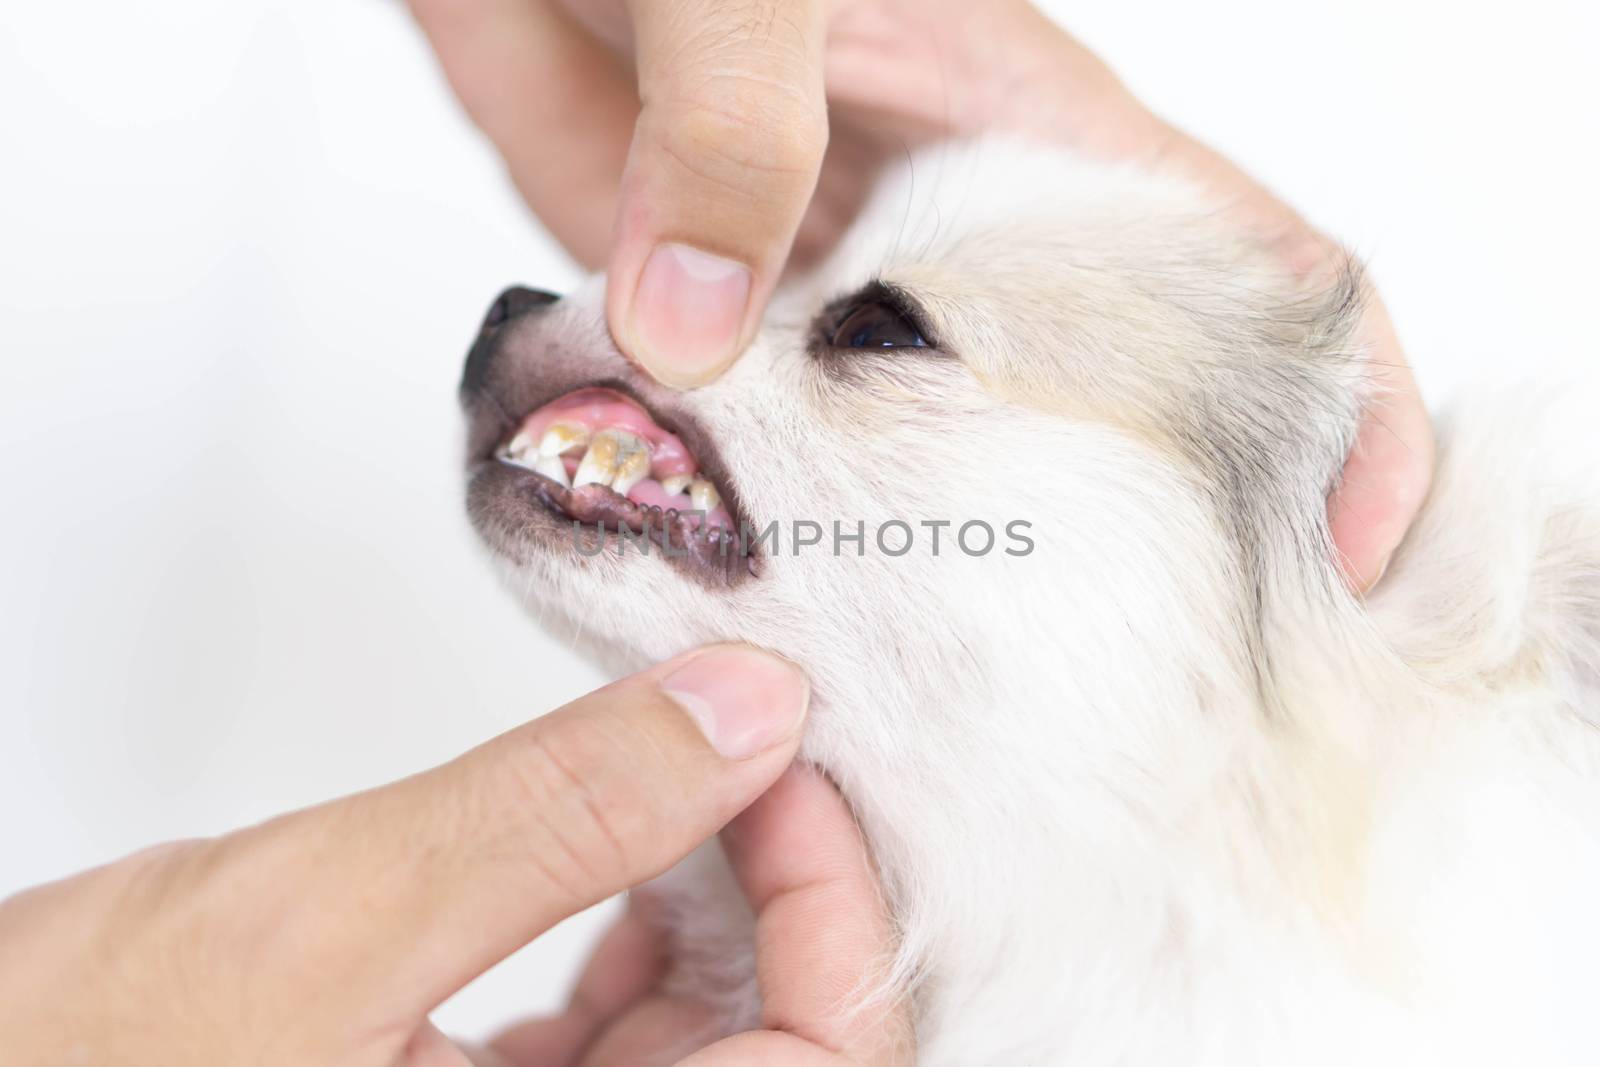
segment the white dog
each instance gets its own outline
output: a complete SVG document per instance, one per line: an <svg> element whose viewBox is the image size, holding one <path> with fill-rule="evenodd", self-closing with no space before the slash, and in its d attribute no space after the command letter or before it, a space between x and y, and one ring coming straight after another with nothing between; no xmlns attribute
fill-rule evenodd
<svg viewBox="0 0 1600 1067"><path fill-rule="evenodd" d="M814 685L804 755L825 769L853 804L881 872L903 944L880 978L916 997L920 1062L928 1065L1597 1062L1600 1047L1600 496L1584 476L1597 458L1563 447L1544 411L1487 409L1448 426L1433 496L1379 588L1363 603L1344 590L1324 517L1365 397L1358 275L1297 281L1182 183L1040 150L986 143L926 153L884 187L828 264L781 292L756 343L722 380L685 394L657 387L620 357L605 332L599 279L565 300L513 289L491 311L462 382L471 425L470 514L518 593L613 667L632 669L707 641L748 640L801 663ZM673 874L686 936L721 964L678 976L726 1004L728 1030L749 1025L749 921L705 855Z"/></svg>

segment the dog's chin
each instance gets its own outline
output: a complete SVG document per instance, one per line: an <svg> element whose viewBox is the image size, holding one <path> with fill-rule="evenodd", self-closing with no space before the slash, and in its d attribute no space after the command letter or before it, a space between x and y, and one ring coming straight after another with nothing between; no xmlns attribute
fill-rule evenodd
<svg viewBox="0 0 1600 1067"><path fill-rule="evenodd" d="M635 397L609 382L566 390L512 422L501 421L500 437L469 466L468 508L475 527L492 551L520 566L541 557L545 565L580 567L604 554L624 559L629 566L670 566L700 585L723 589L756 576L755 550L714 445L706 435L681 420L661 418Z"/></svg>

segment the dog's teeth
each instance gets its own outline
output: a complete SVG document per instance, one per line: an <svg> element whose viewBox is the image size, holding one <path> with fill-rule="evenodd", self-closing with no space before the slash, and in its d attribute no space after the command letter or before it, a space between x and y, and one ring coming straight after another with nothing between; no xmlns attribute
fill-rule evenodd
<svg viewBox="0 0 1600 1067"><path fill-rule="evenodd" d="M555 457L588 443L589 433L587 427L568 423L556 423L547 428L539 444L539 456L544 457ZM518 434L519 439L525 435Z"/></svg>
<svg viewBox="0 0 1600 1067"><path fill-rule="evenodd" d="M531 438L525 433L519 431L504 448L503 453L506 458L521 460L533 446Z"/></svg>
<svg viewBox="0 0 1600 1067"><path fill-rule="evenodd" d="M649 449L641 439L629 432L614 428L608 428L593 435L573 482L575 487L591 484L608 485L620 493L624 493L648 474L650 459ZM625 482L626 488L618 488L615 481L623 475L633 480Z"/></svg>
<svg viewBox="0 0 1600 1067"><path fill-rule="evenodd" d="M670 495L676 495L684 493L694 479L693 475L687 474L678 474L665 477L661 482L664 491Z"/></svg>
<svg viewBox="0 0 1600 1067"><path fill-rule="evenodd" d="M609 428L600 432L599 436L611 437L617 442L619 462L634 453L642 453L649 457L649 447L642 439L627 431L615 428Z"/></svg>
<svg viewBox="0 0 1600 1067"><path fill-rule="evenodd" d="M616 475L618 450L616 438L602 433L593 439L580 463L573 481L573 487L580 487L593 484L609 486Z"/></svg>
<svg viewBox="0 0 1600 1067"><path fill-rule="evenodd" d="M532 469L566 487L570 487L570 481L564 464L559 456L540 456Z"/></svg>
<svg viewBox="0 0 1600 1067"><path fill-rule="evenodd" d="M626 453L619 459L611 487L617 493L625 496L629 491L648 476L650 469L650 457L647 451L640 449Z"/></svg>
<svg viewBox="0 0 1600 1067"><path fill-rule="evenodd" d="M708 514L716 509L721 503L719 494L711 483L703 479L695 478L689 484L688 490L693 510L702 511Z"/></svg>

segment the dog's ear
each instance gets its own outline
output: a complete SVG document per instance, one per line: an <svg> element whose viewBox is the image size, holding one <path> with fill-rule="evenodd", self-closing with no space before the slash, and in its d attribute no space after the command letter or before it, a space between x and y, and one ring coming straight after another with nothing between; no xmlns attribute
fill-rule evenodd
<svg viewBox="0 0 1600 1067"><path fill-rule="evenodd" d="M1286 547L1301 559L1333 560L1325 507L1354 444L1364 406L1374 400L1357 331L1366 304L1367 284L1359 265L1349 259L1325 286L1242 293L1232 300L1214 299L1194 324L1199 335L1209 339L1191 372L1173 380L1173 401L1163 414L1176 444L1201 471L1225 521L1253 562L1266 560L1264 542Z"/></svg>

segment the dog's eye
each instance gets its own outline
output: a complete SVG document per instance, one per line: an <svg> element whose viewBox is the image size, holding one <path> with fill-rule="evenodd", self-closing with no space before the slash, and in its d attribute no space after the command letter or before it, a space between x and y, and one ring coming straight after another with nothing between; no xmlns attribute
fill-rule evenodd
<svg viewBox="0 0 1600 1067"><path fill-rule="evenodd" d="M828 337L828 343L834 348L924 348L929 346L919 330L895 309L880 301L869 301L857 305L850 309L837 321Z"/></svg>

